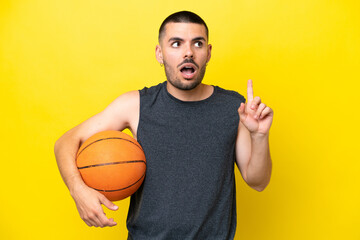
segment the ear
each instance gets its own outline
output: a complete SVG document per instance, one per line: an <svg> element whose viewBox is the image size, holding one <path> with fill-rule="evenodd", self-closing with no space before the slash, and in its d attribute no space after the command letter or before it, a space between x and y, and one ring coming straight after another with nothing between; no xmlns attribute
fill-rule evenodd
<svg viewBox="0 0 360 240"><path fill-rule="evenodd" d="M156 58L159 63L162 64L163 64L163 57L161 47L160 45L156 45L156 49L155 50L156 54Z"/></svg>
<svg viewBox="0 0 360 240"><path fill-rule="evenodd" d="M207 49L208 53L207 60L206 62L208 63L209 62L211 57L212 45L210 44L208 44L208 51Z"/></svg>

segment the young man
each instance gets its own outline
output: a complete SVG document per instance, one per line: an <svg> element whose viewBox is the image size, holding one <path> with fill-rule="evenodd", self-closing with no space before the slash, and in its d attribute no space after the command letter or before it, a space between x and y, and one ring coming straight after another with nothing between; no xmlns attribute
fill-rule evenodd
<svg viewBox="0 0 360 240"><path fill-rule="evenodd" d="M121 130L128 128L143 147L147 160L147 174L142 186L131 198L127 224L130 239L233 239L236 228L236 202L234 170L235 161L247 185L260 192L269 184L272 165L269 150L268 136L274 112L257 97L253 98L252 83L249 79L247 92L248 102L238 93L202 83L207 63L210 59L212 46L208 42L208 30L204 21L194 13L183 11L170 15L161 25L159 33L159 43L156 47L156 57L160 64L164 65L167 81L152 87L126 93L120 96L103 111L65 133L55 144L55 153L60 172L74 199L81 217L87 225L96 227L115 226L115 221L105 216L101 204L112 210L118 208L100 193L86 186L80 176L75 164L75 156L80 145L93 134L105 130Z"/></svg>

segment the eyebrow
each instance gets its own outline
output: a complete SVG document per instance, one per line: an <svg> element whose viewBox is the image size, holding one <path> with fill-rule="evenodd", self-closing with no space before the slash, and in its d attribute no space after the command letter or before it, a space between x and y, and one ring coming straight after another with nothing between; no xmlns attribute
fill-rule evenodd
<svg viewBox="0 0 360 240"><path fill-rule="evenodd" d="M168 42L175 41L182 41L184 40L178 37L173 37L169 39Z"/></svg>
<svg viewBox="0 0 360 240"><path fill-rule="evenodd" d="M202 40L202 41L206 42L205 38L203 37L197 37L191 40L194 41L198 41Z"/></svg>
<svg viewBox="0 0 360 240"><path fill-rule="evenodd" d="M175 41L184 41L184 39L177 37L173 37L169 39L168 42ZM203 37L195 37L197 38L193 38L192 41L198 41L202 40L202 41L206 42L205 38Z"/></svg>

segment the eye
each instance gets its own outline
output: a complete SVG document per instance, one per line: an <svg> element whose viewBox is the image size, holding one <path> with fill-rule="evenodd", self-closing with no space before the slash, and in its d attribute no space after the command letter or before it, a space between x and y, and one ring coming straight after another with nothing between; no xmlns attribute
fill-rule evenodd
<svg viewBox="0 0 360 240"><path fill-rule="evenodd" d="M177 41L174 42L170 45L173 47L179 47L180 43Z"/></svg>
<svg viewBox="0 0 360 240"><path fill-rule="evenodd" d="M195 46L198 47L202 47L203 45L204 44L200 41L196 42L195 41Z"/></svg>

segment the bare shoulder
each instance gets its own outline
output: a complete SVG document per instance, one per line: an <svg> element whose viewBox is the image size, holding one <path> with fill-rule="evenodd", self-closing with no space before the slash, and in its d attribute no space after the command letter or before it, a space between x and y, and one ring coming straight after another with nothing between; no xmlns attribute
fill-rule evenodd
<svg viewBox="0 0 360 240"><path fill-rule="evenodd" d="M89 137L98 132L108 130L113 130L122 131L128 127L136 139L136 131L139 119L140 100L139 91L131 91L123 94L118 97L113 101L102 111L83 122L72 130L80 139L81 142L85 141Z"/></svg>
<svg viewBox="0 0 360 240"><path fill-rule="evenodd" d="M136 134L137 126L139 121L140 101L139 91L136 90L125 93L121 95L112 102L105 110L109 112L108 114L121 121L120 125L117 130L121 131L128 127L136 139Z"/></svg>
<svg viewBox="0 0 360 240"><path fill-rule="evenodd" d="M140 103L139 91L130 91L123 94L118 97L111 103L108 106L105 110L106 111L114 112L117 113L121 112L125 110L132 110L132 108L138 106Z"/></svg>

